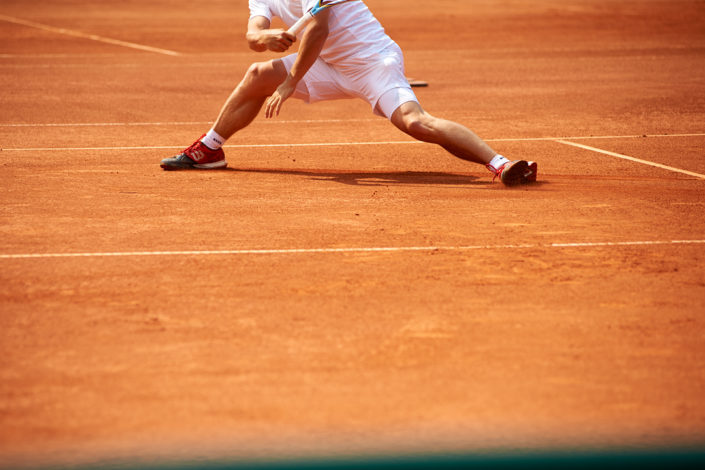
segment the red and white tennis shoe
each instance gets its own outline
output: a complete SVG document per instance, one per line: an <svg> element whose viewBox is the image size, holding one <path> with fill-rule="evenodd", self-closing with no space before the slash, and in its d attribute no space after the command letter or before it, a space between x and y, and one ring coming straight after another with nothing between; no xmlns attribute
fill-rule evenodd
<svg viewBox="0 0 705 470"><path fill-rule="evenodd" d="M490 164L486 166L494 175L493 181L499 177L500 181L507 186L511 186L536 182L538 170L538 166L536 162L532 161L517 160L508 162L503 165L498 169L493 168Z"/></svg>
<svg viewBox="0 0 705 470"><path fill-rule="evenodd" d="M202 135L199 139L181 153L173 157L163 159L160 166L165 170L200 169L219 169L227 166L223 149L213 150L201 142Z"/></svg>

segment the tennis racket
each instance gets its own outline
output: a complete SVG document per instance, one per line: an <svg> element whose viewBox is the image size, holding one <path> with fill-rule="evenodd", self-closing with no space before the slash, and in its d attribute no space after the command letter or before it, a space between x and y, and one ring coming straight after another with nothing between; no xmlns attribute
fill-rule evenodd
<svg viewBox="0 0 705 470"><path fill-rule="evenodd" d="M313 19L315 15L326 9L339 4L351 1L357 1L355 0L319 0L316 5L315 5L294 24L287 32L295 36Z"/></svg>

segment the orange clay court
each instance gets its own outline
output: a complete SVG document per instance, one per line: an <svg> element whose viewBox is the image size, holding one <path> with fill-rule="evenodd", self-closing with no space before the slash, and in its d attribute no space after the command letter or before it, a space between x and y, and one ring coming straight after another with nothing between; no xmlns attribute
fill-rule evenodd
<svg viewBox="0 0 705 470"><path fill-rule="evenodd" d="M163 172L158 162L180 151L209 128L225 99L251 63L277 56L250 52L246 44L247 1L43 1L2 0L0 14L0 466L91 463L109 459L172 460L542 449L701 446L705 437L705 2L693 0L367 0L367 4L405 52L407 75L430 82L416 93L428 112L466 124L504 156L539 161L538 183L507 189L482 167L455 159L440 148L412 141L358 100L307 105L290 99L277 120L259 119L225 144L229 168L223 171Z"/></svg>

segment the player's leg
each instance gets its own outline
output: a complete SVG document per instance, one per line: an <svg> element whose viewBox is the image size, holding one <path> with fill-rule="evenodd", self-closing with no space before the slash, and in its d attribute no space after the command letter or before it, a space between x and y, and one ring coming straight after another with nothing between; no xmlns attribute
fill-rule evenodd
<svg viewBox="0 0 705 470"><path fill-rule="evenodd" d="M492 148L469 129L457 123L435 117L424 111L418 102L409 101L400 105L391 117L391 121L396 127L418 140L440 145L454 155L462 159L481 164L486 165L498 154Z"/></svg>
<svg viewBox="0 0 705 470"><path fill-rule="evenodd" d="M485 142L468 128L455 122L435 117L424 111L417 101L407 101L399 106L391 115L390 120L399 129L418 140L439 145L458 158L484 165L507 185L524 183L536 180L537 165L533 162L527 162L522 160L511 161L496 152Z"/></svg>
<svg viewBox="0 0 705 470"><path fill-rule="evenodd" d="M251 123L257 115L266 99L286 77L287 71L280 59L251 65L242 80L226 101L212 129L177 156L162 160L161 167L166 170L185 169L211 169L222 168L227 165L222 147L226 140L238 131Z"/></svg>

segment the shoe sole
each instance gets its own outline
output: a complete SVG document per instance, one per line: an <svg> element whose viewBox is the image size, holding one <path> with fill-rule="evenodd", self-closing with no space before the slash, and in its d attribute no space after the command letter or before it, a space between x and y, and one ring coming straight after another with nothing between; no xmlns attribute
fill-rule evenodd
<svg viewBox="0 0 705 470"><path fill-rule="evenodd" d="M227 166L227 162L225 160L221 160L221 161L209 163L201 164L196 164L195 163L194 168L199 169L216 169L223 168Z"/></svg>
<svg viewBox="0 0 705 470"><path fill-rule="evenodd" d="M537 177L537 163L520 160L512 163L508 168L505 168L501 175L501 180L504 185L511 186L535 182Z"/></svg>
<svg viewBox="0 0 705 470"><path fill-rule="evenodd" d="M223 160L222 161L200 164L195 164L165 163L163 162L160 164L161 168L167 171L186 170L200 170L221 169L227 167L227 162Z"/></svg>
<svg viewBox="0 0 705 470"><path fill-rule="evenodd" d="M527 183L532 183L537 181L538 167L537 163L533 161L529 161L528 166L530 173L526 174L525 178Z"/></svg>

